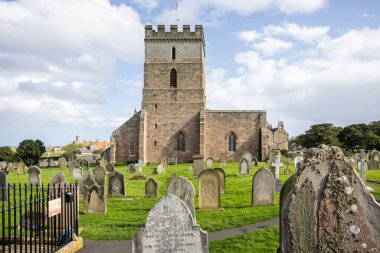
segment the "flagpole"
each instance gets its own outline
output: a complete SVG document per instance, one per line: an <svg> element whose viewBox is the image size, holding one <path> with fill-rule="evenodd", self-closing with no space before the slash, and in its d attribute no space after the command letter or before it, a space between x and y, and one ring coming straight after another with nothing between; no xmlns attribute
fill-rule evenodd
<svg viewBox="0 0 380 253"><path fill-rule="evenodd" d="M178 9L178 0L176 2L176 6L175 10L176 8L177 22L177 28L179 26L179 22Z"/></svg>

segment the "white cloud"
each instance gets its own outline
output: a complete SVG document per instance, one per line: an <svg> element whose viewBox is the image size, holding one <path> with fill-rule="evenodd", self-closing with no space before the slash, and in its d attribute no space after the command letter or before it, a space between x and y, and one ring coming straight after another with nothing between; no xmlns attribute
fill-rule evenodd
<svg viewBox="0 0 380 253"><path fill-rule="evenodd" d="M324 8L327 6L328 1L326 0L310 0L306 1L294 0L277 0L276 3L277 8L282 12L291 15L291 14L306 13L311 13Z"/></svg>
<svg viewBox="0 0 380 253"><path fill-rule="evenodd" d="M293 45L291 42L287 42L282 40L276 39L269 37L265 37L262 42L256 43L254 44L254 48L260 51L264 54L268 56L273 56L276 52L281 51L285 51L290 49L294 46Z"/></svg>
<svg viewBox="0 0 380 253"><path fill-rule="evenodd" d="M159 1L157 0L132 0L132 2L145 9L149 11L151 11L157 8L159 4Z"/></svg>
<svg viewBox="0 0 380 253"><path fill-rule="evenodd" d="M292 130L291 135L299 134L308 129L309 125L324 122L331 122L338 125L345 125L360 122L369 122L377 119L380 114L380 105L378 97L380 91L380 28L374 29L365 28L358 30L351 30L340 36L334 37L324 33L323 38L311 44L293 44L295 51L299 50L304 57L299 58L283 57L268 57L259 52L250 50L238 53L234 59L239 69L234 77L227 77L226 70L212 70L207 76L207 97L211 108L238 109L267 109L269 120L274 123L279 120L284 120L287 128ZM304 53L312 50L314 54Z"/></svg>

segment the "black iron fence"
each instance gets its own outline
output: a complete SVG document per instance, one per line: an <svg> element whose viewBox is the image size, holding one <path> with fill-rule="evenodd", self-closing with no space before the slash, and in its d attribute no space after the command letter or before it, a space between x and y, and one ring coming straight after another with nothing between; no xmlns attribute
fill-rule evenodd
<svg viewBox="0 0 380 253"><path fill-rule="evenodd" d="M77 184L65 184L61 183L56 185L38 186L9 184L5 186L0 186L0 221L1 225L0 246L0 252L54 252L73 240L73 237L78 234L78 217L79 203L78 188Z"/></svg>

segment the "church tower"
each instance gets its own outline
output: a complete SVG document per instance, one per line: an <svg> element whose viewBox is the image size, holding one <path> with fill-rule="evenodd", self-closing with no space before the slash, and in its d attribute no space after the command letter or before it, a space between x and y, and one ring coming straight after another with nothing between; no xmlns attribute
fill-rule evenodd
<svg viewBox="0 0 380 253"><path fill-rule="evenodd" d="M151 25L146 25L145 30L145 51L143 96L141 108L139 132L139 158L148 162L159 161L161 156L176 157L180 161L186 161L191 160L193 155L200 153L200 116L205 109L205 84L204 63L205 56L203 27L197 24L194 31L190 31L190 25L183 25L183 31L178 31L177 25L170 25L170 31L166 31L164 25L158 25L157 30L153 29Z"/></svg>

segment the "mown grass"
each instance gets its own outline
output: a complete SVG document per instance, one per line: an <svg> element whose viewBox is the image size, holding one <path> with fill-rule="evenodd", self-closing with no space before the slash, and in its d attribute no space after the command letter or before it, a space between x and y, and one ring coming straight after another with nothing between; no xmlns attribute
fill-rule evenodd
<svg viewBox="0 0 380 253"><path fill-rule="evenodd" d="M272 226L270 227L261 229L241 235L232 237L226 239L209 242L209 249L210 253L230 253L234 252L245 253L252 253L250 252L263 253L276 252L279 245L279 226Z"/></svg>
<svg viewBox="0 0 380 253"><path fill-rule="evenodd" d="M367 178L367 182L372 182L380 184L380 170L367 170L366 176Z"/></svg>

